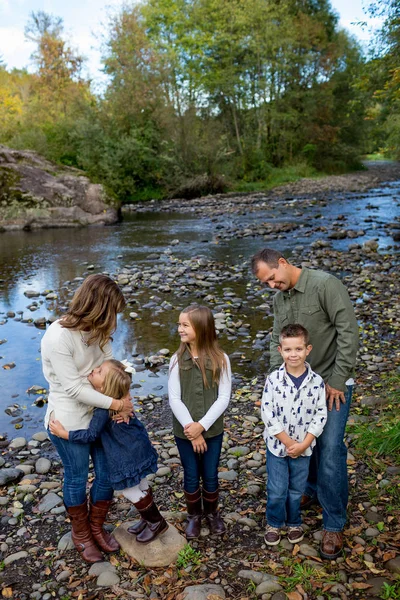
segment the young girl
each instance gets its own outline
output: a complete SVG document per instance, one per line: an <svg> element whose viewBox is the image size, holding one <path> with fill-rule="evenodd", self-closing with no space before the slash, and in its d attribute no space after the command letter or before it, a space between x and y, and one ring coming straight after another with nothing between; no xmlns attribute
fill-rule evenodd
<svg viewBox="0 0 400 600"><path fill-rule="evenodd" d="M204 512L212 534L224 534L225 525L218 511L218 468L223 436L223 415L229 403L231 392L231 371L228 356L220 349L217 338L213 314L209 308L193 304L181 312L179 319L178 332L182 341L178 350L173 356L170 364L168 390L170 407L173 413L174 434L184 471L184 490L188 514L186 533L188 539L198 538L201 530L201 519ZM201 477L203 486L201 492L200 485Z"/></svg>
<svg viewBox="0 0 400 600"><path fill-rule="evenodd" d="M100 437L108 465L110 483L115 490L121 490L124 496L132 502L142 516L139 523L129 528L128 532L137 535L136 540L141 543L149 543L169 527L161 515L153 499L152 492L146 479L146 475L157 472L157 454L150 441L144 425L135 417L131 417L128 423L113 421L108 410L98 408L94 412L88 429L67 431L59 421L51 420L49 426L52 434L75 443L87 444ZM122 398L128 393L131 382L131 376L123 363L115 360L107 360L89 374L88 380L97 391L115 398ZM106 514L106 510L103 519L90 517L92 533L97 544L105 551L104 537L109 535L102 528Z"/></svg>

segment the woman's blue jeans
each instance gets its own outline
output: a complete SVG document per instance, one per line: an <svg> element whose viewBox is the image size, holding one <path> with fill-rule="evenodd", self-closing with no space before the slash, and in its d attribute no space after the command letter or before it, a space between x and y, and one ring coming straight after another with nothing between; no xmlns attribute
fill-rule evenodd
<svg viewBox="0 0 400 600"><path fill-rule="evenodd" d="M222 444L223 433L206 439L207 451L203 453L196 453L193 449L191 441L174 436L178 448L184 472L184 490L189 493L194 493L200 488L200 480L202 478L203 488L209 492L215 492L218 488L218 468Z"/></svg>
<svg viewBox="0 0 400 600"><path fill-rule="evenodd" d="M113 490L109 481L108 468L104 451L100 439L90 444L82 444L72 443L59 437L55 436L48 430L47 433L57 450L63 464L64 470L64 481L63 488L64 502L67 507L76 506L85 502L87 497L86 489L89 471L89 457L92 457L95 473L95 477L91 489L91 498L93 503L105 500L110 500L113 496Z"/></svg>
<svg viewBox="0 0 400 600"><path fill-rule="evenodd" d="M323 518L324 530L338 532L343 530L347 517L348 489L347 458L347 450L344 440L345 429L349 414L352 395L353 386L347 386L345 395L346 403L340 405L339 411L333 406L332 411L328 411L327 422L321 435L317 438L310 465L310 472L305 493L310 497L317 496L323 510Z"/></svg>
<svg viewBox="0 0 400 600"><path fill-rule="evenodd" d="M302 522L300 507L301 498L304 492L306 486L311 456L300 456L295 459L288 456L284 457L277 457L267 449L267 471L268 475L267 486L267 507L266 511L267 523L273 527L279 528L285 525L292 527L300 526Z"/></svg>

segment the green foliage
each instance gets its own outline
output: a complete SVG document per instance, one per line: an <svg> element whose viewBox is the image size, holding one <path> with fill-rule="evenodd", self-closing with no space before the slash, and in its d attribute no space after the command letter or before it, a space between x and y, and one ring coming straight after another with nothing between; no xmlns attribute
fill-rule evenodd
<svg viewBox="0 0 400 600"><path fill-rule="evenodd" d="M34 75L19 71L9 72L0 65L0 141L14 147L32 149L59 163L84 169L94 181L102 182L113 196L125 202L168 194L201 177L214 184L201 187L199 193L222 191L221 182L233 181L235 187L268 186L320 171L337 172L358 167L358 155L367 151L364 133L369 126L365 119L365 86L355 83L361 60L359 49L337 25L337 18L327 0L300 3L296 0L268 3L262 0L145 0L134 5L125 4L110 17L103 39L103 66L109 82L102 96L95 96L81 74L83 59L65 38L62 20L40 11L31 15L25 34L36 44L33 57L36 67ZM396 146L400 128L393 119L389 143Z"/></svg>
<svg viewBox="0 0 400 600"><path fill-rule="evenodd" d="M383 600L400 600L400 579L390 585L386 582L383 583L383 587L381 593L379 597Z"/></svg>
<svg viewBox="0 0 400 600"><path fill-rule="evenodd" d="M200 564L201 554L200 552L195 550L190 544L187 544L179 551L177 559L176 564L178 568L185 568L191 565L196 565Z"/></svg>
<svg viewBox="0 0 400 600"><path fill-rule="evenodd" d="M397 372L386 376L380 393L384 393L384 403L378 420L373 423L357 423L349 426L356 441L357 448L378 456L389 456L395 463L400 464L400 399L398 391L400 387L400 376Z"/></svg>
<svg viewBox="0 0 400 600"><path fill-rule="evenodd" d="M328 573L323 570L320 571L308 565L297 563L290 565L290 561L286 561L290 567L290 575L280 576L280 582L287 593L293 590L299 585L307 592L311 592L313 596L318 594L318 588L322 589L327 581L339 581L339 574Z"/></svg>

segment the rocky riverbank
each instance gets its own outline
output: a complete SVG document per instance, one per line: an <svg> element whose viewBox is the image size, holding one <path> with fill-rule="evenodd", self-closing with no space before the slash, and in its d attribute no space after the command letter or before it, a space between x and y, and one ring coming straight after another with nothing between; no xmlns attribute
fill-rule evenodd
<svg viewBox="0 0 400 600"><path fill-rule="evenodd" d="M216 596L237 599L260 597L264 600L283 600L291 589L292 599L311 598L378 598L386 585L395 585L395 576L399 571L398 487L400 469L388 461L376 461L358 454L350 428L348 461L352 496L349 508L349 523L345 533L346 547L343 556L331 563L321 561L318 556L321 522L321 510L305 512L304 518L307 534L301 545L293 546L284 538L279 548L267 548L263 541L265 502L265 452L259 408L264 376L250 378L235 373L233 400L228 410L220 475L222 506L229 532L221 539L213 539L205 528L200 540L191 544L198 553L184 560L179 569L174 562L167 568L146 568L123 553L110 558L105 565L92 567L83 564L69 545L69 525L62 503L62 470L44 433L35 434L32 440L3 441L2 475L7 468L21 469L14 481L3 482L0 499L2 531L0 538L3 566L0 583L10 598L44 600L52 598L180 598L184 588L207 584L219 586ZM395 255L380 255L372 244L351 247L347 252L336 252L321 242L308 249L296 248L293 258L309 266L326 268L344 274L359 319L362 341L358 364L358 391L354 400L351 421L376 417L385 398L383 393L385 373L398 369L400 359L398 314L400 292ZM245 339L250 337L248 323L238 318L247 302L266 314L271 310L270 294L255 283L242 300L233 293L220 298L217 287L221 266L205 262L189 275L191 262L171 261L146 271L124 268L117 276L129 301L137 302L136 292L155 285L162 294L160 281L152 279L156 273L174 290L179 280L179 294L199 297L216 307L217 325L221 335ZM180 531L184 515L182 496L182 472L170 427L170 418L166 396L136 397L160 458L159 470L153 479L154 492L169 520ZM132 518L134 510L122 499L117 497L109 521L118 525ZM151 362L156 369L165 369L169 352L164 350L153 355ZM157 317L171 308L159 300L150 308ZM266 329L256 333L255 341L267 342L270 331ZM244 267L234 266L224 279L237 278ZM240 360L252 360L248 347ZM130 318L139 319L141 310L137 308ZM145 358L138 356L134 358L139 368ZM370 416L363 415L364 407L368 407Z"/></svg>
<svg viewBox="0 0 400 600"><path fill-rule="evenodd" d="M379 598L384 586L395 585L395 577L400 571L398 513L393 507L400 478L400 468L383 461L370 465L354 448L350 429L348 459L351 495L348 526L345 531L345 550L342 556L331 563L319 559L318 546L321 534L321 508L304 512L305 539L299 545L293 545L284 537L278 548L266 547L263 540L265 503L265 452L259 408L262 379L255 381L238 381L227 416L220 472L221 503L228 532L220 539L211 537L204 526L200 540L191 544L193 550L182 549L176 564L177 548L165 543L161 548L165 566L157 568L148 566L154 554L149 548L135 560L129 544L120 552L93 566L85 565L72 548L69 523L62 502L62 469L45 432L34 434L30 440L20 437L3 444L3 455L0 459L1 568L0 579L3 597L21 600L80 599L140 598L190 600L213 598L279 600L323 599L366 598ZM169 533L183 531L182 470L172 435L166 397L158 402L142 401L141 417L145 422L159 454L159 471L150 478L156 498L171 526ZM135 509L117 494L108 520L119 528L135 518ZM356 419L360 406L373 406L372 397L359 396L356 400L352 420Z"/></svg>
<svg viewBox="0 0 400 600"><path fill-rule="evenodd" d="M3 596L20 600L145 598L179 600L207 599L322 600L391 598L398 594L399 554L399 468L391 458L380 459L358 450L352 423L377 420L387 399L387 375L400 369L399 313L400 309L399 248L392 244L379 251L379 243L372 234L380 235L385 229L380 220L369 216L349 223L337 213L321 220L321 208L330 198L272 199L286 223L302 224L296 229L281 223L280 229L262 230L256 216L263 206L264 197L236 197L223 204L203 199L182 206L208 218L220 240L255 236L261 245L293 239L291 259L294 263L330 271L343 278L353 301L360 327L361 341L357 369L357 384L347 437L351 499L343 556L328 564L317 556L322 519L320 508L304 513L306 538L295 547L284 538L277 548L267 548L263 542L265 503L265 452L259 406L268 356L273 294L250 276L248 257L237 256L234 262L212 260L204 255L182 258L178 239L158 253L150 254L142 264L124 264L112 274L119 283L129 304L124 318L134 327L135 340L145 335L150 352L134 350L132 357L138 372L133 384L133 395L159 454L159 472L151 479L155 494L170 523L179 531L183 531L182 471L171 431L170 413L165 394L141 394L140 372L150 367L156 377L165 375L171 351L158 340L165 330L173 328L179 309L193 301L206 302L214 311L222 347L228 351L233 366L234 384L232 400L226 415L224 445L220 469L221 500L228 531L221 539L212 538L204 528L200 540L191 544L193 551L185 550L167 567L145 567L124 551L93 567L83 564L70 546L69 525L62 503L62 470L45 433L41 432L12 441L1 439L0 477L9 469L19 469L0 485L0 582ZM1 324L12 318L32 336L32 327L45 328L48 318L34 316L44 304L53 316L63 312L82 278L75 278L54 290L30 289L28 314L5 314ZM110 515L110 523L120 526L134 517L132 507L117 496ZM238 215L254 210L256 217L246 228L226 223L227 209ZM297 235L309 231L312 243L297 243ZM25 424L23 405L14 408L21 411L19 426ZM39 388L34 389L44 402L46 394ZM336 241L341 239L347 246L337 249ZM86 265L87 273L95 270L95 265Z"/></svg>

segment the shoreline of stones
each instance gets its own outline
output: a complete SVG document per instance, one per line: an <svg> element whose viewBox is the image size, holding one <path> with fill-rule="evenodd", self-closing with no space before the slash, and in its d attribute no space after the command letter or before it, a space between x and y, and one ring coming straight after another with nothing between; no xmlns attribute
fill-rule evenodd
<svg viewBox="0 0 400 600"><path fill-rule="evenodd" d="M220 539L210 537L208 529L203 527L200 539L190 544L203 555L195 584L190 581L195 566L189 564L176 582L177 590L175 598L191 600L205 600L211 592L218 598L242 598L249 584L261 600L285 600L285 585L274 570L295 555L298 562L324 577L332 599L357 598L357 586L368 585L364 593L371 597L379 596L384 584L393 584L393 576L400 573L400 555L395 555L382 563L384 553L396 549L395 542L383 541L380 524L392 529L395 540L396 528L385 513L385 490L400 481L400 468L389 466L378 484L383 498L373 504L361 491L363 479L369 475L368 467L361 463L359 472L350 466L350 483L353 496L351 501L349 529L344 556L332 562L321 562L318 547L321 536L321 513L306 512L304 516L305 540L295 547L284 536L279 547L267 548L263 542L265 502L265 446L262 434L263 428L258 405L263 385L262 381L246 383L235 390L225 420L225 430L219 476L223 517L227 525L227 534ZM110 598L110 592L121 598L171 598L158 582L164 577L173 577L169 568L163 575L152 567L144 568L146 553L132 561L132 544L124 545L124 553L92 566L85 565L73 548L62 499L62 467L45 432L38 432L28 441L24 438L12 439L0 458L0 522L6 531L0 534L0 556L4 569L0 574L0 582L3 587L15 578L28 581L30 588L21 590L16 597L20 600L49 600L53 598L68 598L71 590L82 590L91 597ZM159 454L159 468L156 474L149 477L155 496L171 526L170 533L182 533L185 514L182 497L182 470L171 428L167 426L162 406L168 402L164 396L161 402L151 406L144 403L141 417L148 427L150 436ZM124 528L136 517L134 507L117 495L108 520ZM361 548L364 565L373 565L369 577L350 568L355 548ZM356 463L350 446L348 457L349 465ZM374 397L367 397L364 405L374 407ZM162 545L159 552L168 556L168 545ZM150 573L150 581L143 587L145 573ZM172 552L171 564L177 560L175 548Z"/></svg>

